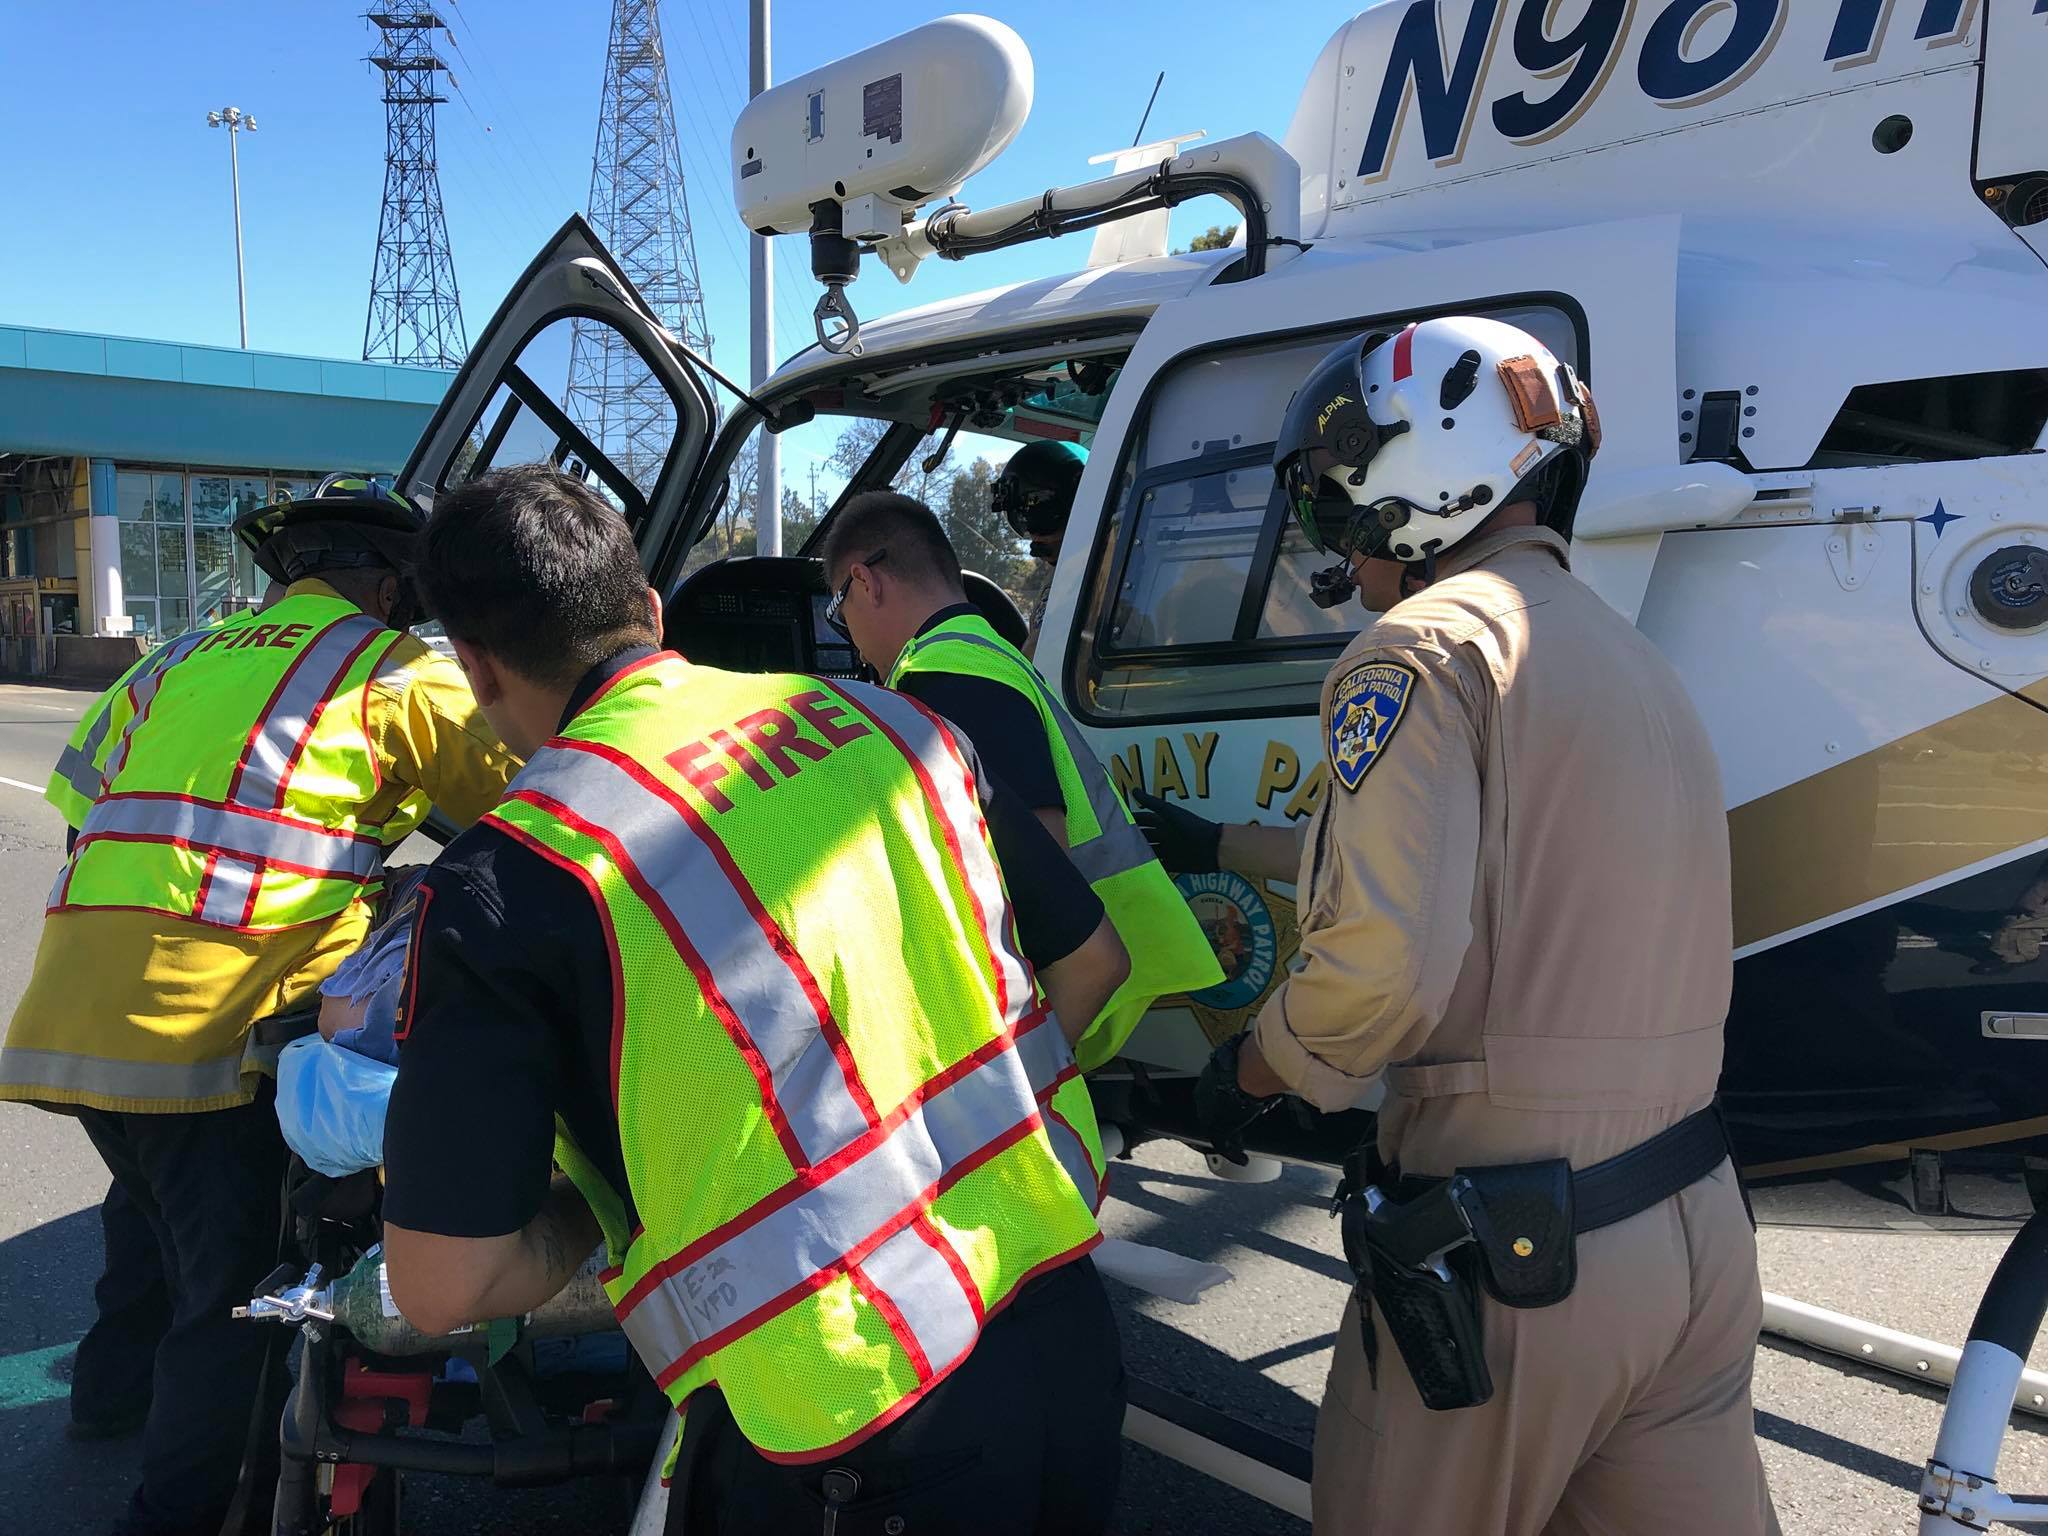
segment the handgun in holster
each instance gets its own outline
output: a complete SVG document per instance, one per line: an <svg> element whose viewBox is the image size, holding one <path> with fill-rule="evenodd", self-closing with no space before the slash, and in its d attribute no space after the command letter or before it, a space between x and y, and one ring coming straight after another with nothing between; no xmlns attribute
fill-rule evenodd
<svg viewBox="0 0 2048 1536"><path fill-rule="evenodd" d="M1359 1311L1368 1366L1378 1381L1374 1307L1383 1315L1426 1407L1437 1410L1476 1406L1489 1400L1493 1388L1483 1354L1480 1291L1511 1309L1555 1306L1570 1296L1576 1281L1577 1236L1622 1222L1686 1190L1731 1160L1726 1128L1716 1101L1624 1152L1575 1172L1565 1158L1457 1169L1448 1179L1398 1178L1383 1167L1370 1147L1348 1161L1337 1195L1347 1259L1358 1278Z"/></svg>
<svg viewBox="0 0 2048 1536"><path fill-rule="evenodd" d="M1458 1200L1460 1179L1455 1177L1420 1199L1396 1206L1374 1184L1343 1202L1342 1231L1346 1258L1358 1280L1358 1310L1368 1368L1377 1384L1377 1335L1373 1312L1383 1318L1426 1408L1444 1410L1476 1406L1490 1400L1494 1386L1485 1361L1477 1295L1465 1265L1472 1232Z"/></svg>
<svg viewBox="0 0 2048 1536"><path fill-rule="evenodd" d="M1395 1187L1410 1197L1397 1202L1372 1183L1342 1200L1342 1226L1346 1257L1358 1278L1359 1312L1369 1370L1377 1381L1377 1343L1372 1313L1382 1316L1425 1406L1436 1411L1478 1406L1490 1400L1494 1387L1484 1356L1481 1290L1512 1307L1542 1307L1564 1300L1576 1281L1570 1166L1558 1160L1458 1172L1445 1179L1404 1181Z"/></svg>

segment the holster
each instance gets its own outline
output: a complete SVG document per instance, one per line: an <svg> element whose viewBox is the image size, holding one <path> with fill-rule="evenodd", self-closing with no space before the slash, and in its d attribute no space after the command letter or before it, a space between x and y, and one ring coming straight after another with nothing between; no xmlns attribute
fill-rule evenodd
<svg viewBox="0 0 2048 1536"><path fill-rule="evenodd" d="M1571 1174L1567 1161L1560 1160L1463 1170L1446 1179L1401 1181L1395 1188L1402 1200L1388 1199L1376 1185L1344 1198L1341 1209L1346 1257L1358 1279L1359 1311L1369 1369L1378 1380L1374 1310L1384 1319L1425 1407L1438 1411L1477 1406L1489 1400L1494 1388L1484 1356L1480 1288L1506 1305L1524 1308L1552 1306L1569 1296L1577 1276Z"/></svg>
<svg viewBox="0 0 2048 1536"><path fill-rule="evenodd" d="M1469 1251L1445 1255L1434 1268L1416 1269L1401 1261L1375 1238L1366 1198L1360 1194L1344 1201L1342 1225L1347 1259L1357 1277L1359 1316L1368 1368L1377 1384L1377 1336L1373 1314L1382 1316L1426 1408L1447 1410L1477 1406L1490 1400L1494 1388L1484 1355L1478 1292L1469 1272Z"/></svg>
<svg viewBox="0 0 2048 1536"><path fill-rule="evenodd" d="M1576 1236L1618 1223L1682 1192L1720 1167L1732 1155L1717 1104L1711 1104L1627 1151L1575 1173L1564 1159L1460 1169L1445 1179L1393 1178L1368 1148L1348 1161L1337 1193L1346 1254L1356 1276L1367 1364L1377 1380L1373 1307L1383 1314L1426 1406L1437 1409L1476 1406L1492 1394L1483 1354L1478 1289L1511 1308L1542 1308L1565 1301L1576 1284Z"/></svg>

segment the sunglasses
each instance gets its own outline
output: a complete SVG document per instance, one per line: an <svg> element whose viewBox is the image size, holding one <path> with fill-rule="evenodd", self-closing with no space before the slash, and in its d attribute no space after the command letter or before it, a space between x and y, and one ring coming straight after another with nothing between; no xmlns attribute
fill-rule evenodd
<svg viewBox="0 0 2048 1536"><path fill-rule="evenodd" d="M850 592L854 570L861 566L872 568L880 564L886 557L887 552L885 548L876 551L861 560L856 561L850 566L846 577L838 587L825 608L824 617L826 624L843 639L852 641L851 633L842 618L842 610Z"/></svg>

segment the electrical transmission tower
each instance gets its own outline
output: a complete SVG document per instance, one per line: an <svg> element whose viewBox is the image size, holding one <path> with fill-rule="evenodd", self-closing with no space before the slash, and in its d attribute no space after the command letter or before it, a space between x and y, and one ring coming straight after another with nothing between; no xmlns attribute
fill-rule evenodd
<svg viewBox="0 0 2048 1536"><path fill-rule="evenodd" d="M656 317L675 335L708 357L711 350L687 202L657 0L614 0L589 197L590 222ZM572 333L565 409L600 449L643 491L651 488L676 430L674 407L666 392L629 345L607 325L578 321Z"/></svg>
<svg viewBox="0 0 2048 1536"><path fill-rule="evenodd" d="M459 365L468 350L438 181L434 107L447 99L438 92L438 76L448 68L434 50L433 37L445 25L430 7L415 0L394 0L388 9L368 13L365 18L380 30L380 49L368 61L382 72L387 118L386 172L363 351L364 359L446 369Z"/></svg>

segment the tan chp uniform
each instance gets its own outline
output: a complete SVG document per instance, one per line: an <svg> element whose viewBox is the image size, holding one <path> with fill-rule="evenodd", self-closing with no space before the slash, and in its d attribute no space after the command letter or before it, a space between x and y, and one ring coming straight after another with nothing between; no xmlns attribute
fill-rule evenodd
<svg viewBox="0 0 2048 1536"><path fill-rule="evenodd" d="M1713 748L1677 677L1652 645L1569 572L1565 542L1545 529L1478 534L1440 560L1438 581L1381 617L1353 642L1326 682L1321 706L1331 788L1303 843L1302 966L1267 1003L1255 1026L1262 1055L1294 1090L1324 1109L1350 1107L1381 1079L1380 1153L1408 1176L1564 1156L1578 1169L1628 1150L1709 1103L1717 1085L1731 981L1731 909L1725 812ZM1494 1398L1475 1409L1427 1411L1381 1322L1374 1386L1353 1301L1341 1326L1315 1440L1314 1524L1317 1535L1569 1533L1747 1536L1776 1529L1755 1443L1750 1383L1762 1305L1753 1236L1730 1164L1659 1205L1579 1238L1577 1287L1561 1305L1528 1311L1480 1302Z"/></svg>

